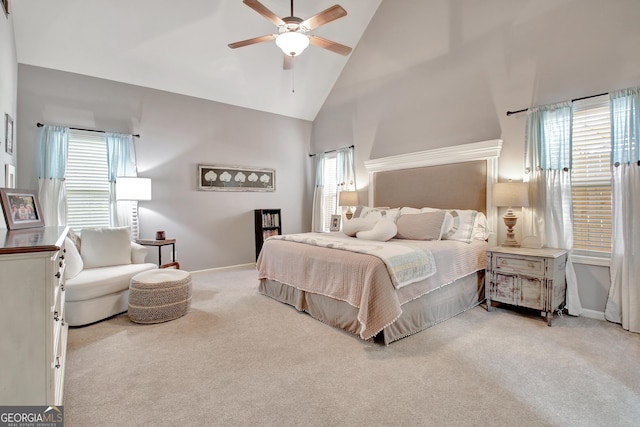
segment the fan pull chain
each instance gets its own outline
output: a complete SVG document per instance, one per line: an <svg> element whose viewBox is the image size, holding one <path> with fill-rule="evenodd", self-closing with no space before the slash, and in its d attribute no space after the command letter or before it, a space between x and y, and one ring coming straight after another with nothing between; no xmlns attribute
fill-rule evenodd
<svg viewBox="0 0 640 427"><path fill-rule="evenodd" d="M292 72L292 93L295 93L295 67L291 70Z"/></svg>

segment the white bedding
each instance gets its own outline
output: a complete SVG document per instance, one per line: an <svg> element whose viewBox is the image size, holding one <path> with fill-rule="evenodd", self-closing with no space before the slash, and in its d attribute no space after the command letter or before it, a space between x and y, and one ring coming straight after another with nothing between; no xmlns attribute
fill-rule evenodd
<svg viewBox="0 0 640 427"><path fill-rule="evenodd" d="M393 239L387 243L350 237L342 233L301 233L295 234L273 236L272 239L279 239L323 247L373 255L381 259L387 267L393 285L397 289L428 278L436 274L436 268L435 259L428 246L411 244L412 241L407 240Z"/></svg>

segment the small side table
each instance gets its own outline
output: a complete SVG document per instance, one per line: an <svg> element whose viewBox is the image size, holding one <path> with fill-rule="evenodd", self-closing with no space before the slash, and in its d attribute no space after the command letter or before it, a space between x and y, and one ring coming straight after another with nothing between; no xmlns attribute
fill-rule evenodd
<svg viewBox="0 0 640 427"><path fill-rule="evenodd" d="M172 245L172 262L176 262L175 243L177 239L151 240L139 239L135 242L141 245L146 246L158 247L158 265L162 265L162 246Z"/></svg>

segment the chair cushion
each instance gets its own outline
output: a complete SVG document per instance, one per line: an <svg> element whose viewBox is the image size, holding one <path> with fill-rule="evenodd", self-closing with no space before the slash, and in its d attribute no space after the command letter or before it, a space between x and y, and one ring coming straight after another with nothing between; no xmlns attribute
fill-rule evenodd
<svg viewBox="0 0 640 427"><path fill-rule="evenodd" d="M148 263L142 264L133 264L85 269L76 277L66 281L66 301L82 301L129 289L130 281L133 276L141 272L158 268L156 264Z"/></svg>
<svg viewBox="0 0 640 427"><path fill-rule="evenodd" d="M81 254L84 264L84 269L118 265L131 264L131 246L128 228L88 228L82 230L82 235Z"/></svg>

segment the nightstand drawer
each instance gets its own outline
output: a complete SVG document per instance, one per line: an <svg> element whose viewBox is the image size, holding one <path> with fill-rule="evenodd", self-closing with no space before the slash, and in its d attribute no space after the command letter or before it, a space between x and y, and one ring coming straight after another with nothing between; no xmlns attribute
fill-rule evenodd
<svg viewBox="0 0 640 427"><path fill-rule="evenodd" d="M505 273L524 274L543 276L545 272L544 261L543 259L529 259L521 257L516 258L500 255L495 255L495 270Z"/></svg>

